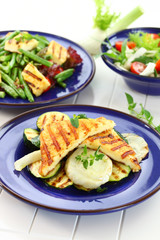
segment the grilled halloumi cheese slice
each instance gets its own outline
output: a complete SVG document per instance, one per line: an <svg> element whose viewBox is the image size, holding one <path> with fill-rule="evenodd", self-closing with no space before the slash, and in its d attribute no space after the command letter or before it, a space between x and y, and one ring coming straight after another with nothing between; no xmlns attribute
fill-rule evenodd
<svg viewBox="0 0 160 240"><path fill-rule="evenodd" d="M23 32L21 32L21 33L17 35L13 38L9 40L8 39L5 43L5 47L3 48L7 51L20 53L19 50L20 49L26 50L28 51L32 50L38 46L38 41L35 39L26 40L28 39L19 40L15 40L21 37L22 36L23 38ZM9 32L8 36L10 34Z"/></svg>
<svg viewBox="0 0 160 240"><path fill-rule="evenodd" d="M112 159L117 161L123 163L131 168L133 172L138 172L141 168L139 164L137 157L136 159L136 154L135 152L130 145L129 145L121 138L119 136L114 130L115 129L111 129L103 132L94 136L89 137L82 142L79 147L84 147L86 144L87 148L94 149L96 150L100 145L100 151L107 155Z"/></svg>
<svg viewBox="0 0 160 240"><path fill-rule="evenodd" d="M54 41L51 41L49 44L48 49L46 53L46 55L51 55L54 63L59 64L57 65L62 65L67 59L68 58L68 54L67 49L58 43Z"/></svg>
<svg viewBox="0 0 160 240"><path fill-rule="evenodd" d="M28 63L22 72L22 75L24 79L27 83L31 89L34 95L38 97L39 96L46 90L51 86L50 82L44 77L42 73L38 71L38 70L33 64L29 63Z"/></svg>
<svg viewBox="0 0 160 240"><path fill-rule="evenodd" d="M115 124L112 120L108 120L103 117L99 117L101 118L93 119L79 119L79 127L77 128L73 127L70 121L71 120L58 121L48 125L45 125L43 129L40 134L40 141L41 157L42 163L39 169L39 173L43 176L47 175L49 171L50 171L58 164L61 159L65 157L68 153L74 149L83 141L88 137L101 132L107 129L114 128Z"/></svg>

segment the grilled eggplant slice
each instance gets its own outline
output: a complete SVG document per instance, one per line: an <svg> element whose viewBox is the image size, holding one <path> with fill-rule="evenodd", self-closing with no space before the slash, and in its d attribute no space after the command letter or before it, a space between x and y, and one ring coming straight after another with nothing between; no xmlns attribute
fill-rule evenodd
<svg viewBox="0 0 160 240"><path fill-rule="evenodd" d="M39 131L38 131L35 129L29 128L25 128L27 129L24 129L23 137L25 145L31 150L34 150L32 151L40 149L40 144L39 133L40 135Z"/></svg>
<svg viewBox="0 0 160 240"><path fill-rule="evenodd" d="M112 173L109 179L109 181L119 181L124 178L127 177L128 177L129 173L131 172L131 168L130 167L125 165L126 164L119 163L121 162L112 161L113 165L112 169Z"/></svg>
<svg viewBox="0 0 160 240"><path fill-rule="evenodd" d="M43 125L47 125L53 123L55 121L59 121L68 120L69 118L70 117L66 114L59 112L54 111L52 112L47 112L39 116L39 118L37 120L37 125L38 129L42 130L41 129L45 126Z"/></svg>
<svg viewBox="0 0 160 240"><path fill-rule="evenodd" d="M40 161L36 161L38 162L35 162L29 165L28 167L30 171L35 177L40 178L50 178L56 175L59 171L61 167L61 163L58 163L57 166L44 177L40 175L38 171L40 166Z"/></svg>
<svg viewBox="0 0 160 240"><path fill-rule="evenodd" d="M63 189L72 185L73 185L73 183L68 177L66 174L64 167L65 163L63 161L62 166L62 167L60 171L56 176L49 179L46 179L45 182L46 183L50 186L53 187L61 189Z"/></svg>

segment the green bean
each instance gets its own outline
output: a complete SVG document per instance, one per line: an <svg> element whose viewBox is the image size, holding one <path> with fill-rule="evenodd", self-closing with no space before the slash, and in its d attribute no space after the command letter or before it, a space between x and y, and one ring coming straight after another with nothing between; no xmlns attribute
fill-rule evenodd
<svg viewBox="0 0 160 240"><path fill-rule="evenodd" d="M43 37L38 35L35 35L32 37L40 42L42 42L47 45L49 44L49 41Z"/></svg>
<svg viewBox="0 0 160 240"><path fill-rule="evenodd" d="M18 72L18 68L16 67L15 66L12 70L12 72L11 77L13 81L15 81L17 77Z"/></svg>
<svg viewBox="0 0 160 240"><path fill-rule="evenodd" d="M10 52L3 50L5 51L1 51L0 53L0 57L1 56L8 54Z"/></svg>
<svg viewBox="0 0 160 240"><path fill-rule="evenodd" d="M5 96L5 92L4 91L0 91L0 98L4 98Z"/></svg>
<svg viewBox="0 0 160 240"><path fill-rule="evenodd" d="M4 81L17 92L18 95L23 99L27 98L26 97L24 92L22 88L19 87L18 89L17 86L16 86L14 81L6 74L4 72L0 71L1 75L1 76L3 80Z"/></svg>
<svg viewBox="0 0 160 240"><path fill-rule="evenodd" d="M11 87L5 83L3 82L1 82L0 85L2 88L2 90L3 88L5 92L14 98L17 98L18 96L17 92Z"/></svg>
<svg viewBox="0 0 160 240"><path fill-rule="evenodd" d="M7 66L9 65L5 66L1 64L0 65L0 70L2 70L6 73L9 73L9 66Z"/></svg>
<svg viewBox="0 0 160 240"><path fill-rule="evenodd" d="M19 65L21 61L23 57L23 55L22 54L17 54L16 59L16 61Z"/></svg>
<svg viewBox="0 0 160 240"><path fill-rule="evenodd" d="M16 53L12 53L11 61L10 61L9 65L9 69L12 69L16 62L16 58L17 54Z"/></svg>
<svg viewBox="0 0 160 240"><path fill-rule="evenodd" d="M0 62L2 62L9 61L11 58L11 54L9 55L0 56Z"/></svg>
<svg viewBox="0 0 160 240"><path fill-rule="evenodd" d="M60 78L61 80L62 81L63 81L70 77L70 75L71 77L74 71L74 69L72 68L65 70L56 75L55 78L56 79Z"/></svg>
<svg viewBox="0 0 160 240"><path fill-rule="evenodd" d="M27 84L23 78L21 69L18 69L18 75L20 83L24 86L24 91L28 100L31 102L34 102L34 99L32 94Z"/></svg>
<svg viewBox="0 0 160 240"><path fill-rule="evenodd" d="M18 31L15 31L6 37L0 44L1 47L4 46L6 41L13 38L14 37L20 33L20 31L16 30Z"/></svg>
<svg viewBox="0 0 160 240"><path fill-rule="evenodd" d="M66 88L66 82L65 84L61 78L59 78L58 77L57 82L61 87Z"/></svg>
<svg viewBox="0 0 160 240"><path fill-rule="evenodd" d="M19 49L20 52L23 53L23 54L36 62L37 62L43 65L50 67L54 64L53 63L42 58L28 51L22 50L24 49Z"/></svg>

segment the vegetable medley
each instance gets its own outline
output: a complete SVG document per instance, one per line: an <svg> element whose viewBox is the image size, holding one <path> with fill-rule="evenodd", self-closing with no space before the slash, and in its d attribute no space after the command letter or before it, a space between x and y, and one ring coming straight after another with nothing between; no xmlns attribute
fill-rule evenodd
<svg viewBox="0 0 160 240"><path fill-rule="evenodd" d="M109 43L111 47L106 53L103 53L108 56L114 60L115 65L119 67L124 70L126 70L138 75L154 77L160 77L160 32L159 34L151 33L147 33L139 31L140 32L130 33L128 38L123 41L118 41L116 42L114 47L112 47L110 43Z"/></svg>
<svg viewBox="0 0 160 240"><path fill-rule="evenodd" d="M53 40L50 43L44 36L36 35L32 35L27 32L13 31L15 32L8 32L5 36L0 38L0 97L3 98L7 95L9 95L14 98L19 98L26 99L31 102L35 101L34 100L34 95L36 98L56 85L58 85L65 89L67 83L63 82L72 75L76 66L82 63L82 59L74 49L70 45L67 49L63 46Z"/></svg>

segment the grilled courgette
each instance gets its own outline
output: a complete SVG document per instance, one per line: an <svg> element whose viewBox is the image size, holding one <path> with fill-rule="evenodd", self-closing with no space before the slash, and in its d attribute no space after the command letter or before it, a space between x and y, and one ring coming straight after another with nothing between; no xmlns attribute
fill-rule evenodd
<svg viewBox="0 0 160 240"><path fill-rule="evenodd" d="M29 148L31 149L29 150L34 150L32 151L40 149L40 144L39 133L40 135L39 131L38 131L35 129L29 128L25 128L27 129L24 129L23 137L25 145Z"/></svg>
<svg viewBox="0 0 160 240"><path fill-rule="evenodd" d="M109 181L119 181L124 178L127 177L128 177L129 173L131 172L131 168L129 166L125 165L122 163L114 161L112 161L113 164L112 169L112 173L109 179Z"/></svg>

